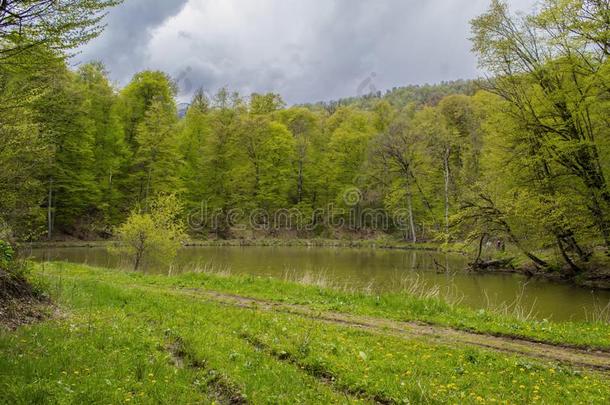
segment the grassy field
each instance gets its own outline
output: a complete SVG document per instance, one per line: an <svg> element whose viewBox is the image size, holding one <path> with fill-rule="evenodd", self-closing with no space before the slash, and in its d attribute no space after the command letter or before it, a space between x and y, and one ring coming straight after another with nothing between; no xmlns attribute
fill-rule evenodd
<svg viewBox="0 0 610 405"><path fill-rule="evenodd" d="M378 296L334 290L269 279L200 274L165 277L98 269L80 265L56 263L35 266L31 278L51 295L58 308L53 319L0 334L0 402L9 404L114 403L368 403L609 403L610 389L608 370L596 370L525 355L513 354L472 345L452 343L414 334L402 336L380 329L371 331L341 322L326 322L321 314L329 311L354 316L401 321L418 321L460 330L521 337L564 345L610 350L610 326L606 323L559 323L527 321L514 315L472 311L416 293ZM236 298L234 305L209 298L211 293L257 298L262 304L251 306ZM309 310L306 315L281 311L282 306L298 305Z"/></svg>

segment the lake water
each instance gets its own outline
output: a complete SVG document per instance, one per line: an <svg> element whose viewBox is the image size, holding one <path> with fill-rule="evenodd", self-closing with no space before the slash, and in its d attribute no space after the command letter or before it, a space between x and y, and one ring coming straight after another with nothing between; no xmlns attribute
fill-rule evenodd
<svg viewBox="0 0 610 405"><path fill-rule="evenodd" d="M244 274L285 279L303 279L328 283L351 288L365 288L377 291L400 291L415 282L428 288L438 287L440 294L453 299L460 298L462 304L478 309L513 302L519 297L521 307L534 310L535 318L559 320L583 320L596 308L610 304L610 291L599 291L543 280L527 279L517 274L475 274L464 271L468 259L462 255L422 251L371 249L309 247L189 247L181 250L172 271L174 273L204 268L236 274ZM53 248L33 250L32 257L40 260L58 260L112 268L119 268L119 260L102 248ZM153 272L167 272L167 269L148 269Z"/></svg>

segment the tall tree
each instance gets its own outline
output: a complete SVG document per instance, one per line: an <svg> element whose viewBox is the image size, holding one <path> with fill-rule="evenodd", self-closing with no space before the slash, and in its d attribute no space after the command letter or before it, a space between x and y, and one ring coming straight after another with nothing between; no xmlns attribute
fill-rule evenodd
<svg viewBox="0 0 610 405"><path fill-rule="evenodd" d="M610 255L610 194L600 155L598 139L607 136L607 126L597 125L593 118L595 114L595 100L599 100L605 90L591 81L591 71L595 72L605 65L606 56L602 45L600 53L592 53L587 42L572 40L569 28L563 22L567 20L585 21L589 19L582 13L591 2L569 2L547 1L544 5L547 12L533 17L516 17L510 14L506 3L494 0L488 12L473 21L474 49L479 53L481 64L497 76L488 83L488 89L504 98L508 103L507 113L522 123L522 127L530 135L527 140L533 155L542 158L542 173L550 182L555 177L555 170L547 166L551 164L578 180L576 191L585 194L590 215L606 245L606 250ZM569 16L555 19L557 7ZM563 236L557 235L560 241Z"/></svg>
<svg viewBox="0 0 610 405"><path fill-rule="evenodd" d="M136 74L128 85L121 91L119 103L119 108L127 142L133 149L135 146L135 139L139 124L143 121L148 110L154 102L158 103L157 108L161 108L166 114L175 113L176 109L175 101L176 89L176 85L167 74L159 71L144 71Z"/></svg>
<svg viewBox="0 0 610 405"><path fill-rule="evenodd" d="M205 188L206 182L206 177L210 174L207 172L206 159L208 159L206 147L209 143L212 136L212 132L210 102L203 92L199 91L194 97L188 110L180 125L181 125L179 144L180 154L183 161L181 176L184 187L184 192L183 196L185 201L186 209L192 213L201 208L201 205L205 203L207 192Z"/></svg>
<svg viewBox="0 0 610 405"><path fill-rule="evenodd" d="M99 188L95 181L94 132L91 123L86 114L86 100L74 73L63 70L55 76L51 90L53 96L36 100L35 106L42 131L48 138L54 154L46 179L48 190L47 206L49 211L48 232L50 238L56 225L60 227L62 231L79 233L84 225L94 221L96 203L99 199Z"/></svg>
<svg viewBox="0 0 610 405"><path fill-rule="evenodd" d="M93 148L95 181L99 189L100 194L96 206L101 215L102 224L116 224L120 217L120 209L122 196L114 180L122 175L121 170L124 165L128 152L124 138L124 134L117 108L117 97L107 78L107 73L103 65L99 63L91 63L82 66L78 71L78 80L82 87L82 91L85 97L84 113L88 120L93 132L94 142Z"/></svg>
<svg viewBox="0 0 610 405"><path fill-rule="evenodd" d="M165 106L159 101L153 101L147 111L143 120L138 126L135 140L137 147L134 158L134 165L129 175L134 179L132 183L137 185L139 196L139 201L144 201L145 206L151 196L162 193L174 193L180 191L179 172L180 164L176 126L177 117L175 112L168 112Z"/></svg>
<svg viewBox="0 0 610 405"><path fill-rule="evenodd" d="M278 114L278 118L290 131L294 139L295 150L294 153L294 177L295 185L292 193L292 199L296 204L300 204L304 199L308 199L310 203L315 199L314 193L315 189L314 183L316 178L315 171L320 155L317 151L321 150L321 133L319 120L315 113L305 108L291 108L282 111Z"/></svg>
<svg viewBox="0 0 610 405"><path fill-rule="evenodd" d="M42 47L62 53L78 46L98 36L103 30L102 20L106 9L119 4L123 0L0 0L0 40L2 44L0 51L0 62L12 63L14 57L25 52L36 51L36 48ZM33 62L40 66L44 66L45 59Z"/></svg>

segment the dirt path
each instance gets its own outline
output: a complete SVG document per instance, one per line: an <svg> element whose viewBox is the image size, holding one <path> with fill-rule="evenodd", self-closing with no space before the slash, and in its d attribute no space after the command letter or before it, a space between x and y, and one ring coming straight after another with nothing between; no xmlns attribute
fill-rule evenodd
<svg viewBox="0 0 610 405"><path fill-rule="evenodd" d="M586 350L570 347L536 342L526 339L484 334L465 331L443 326L425 324L414 322L404 322L381 318L348 314L330 311L320 311L304 305L282 303L277 301L255 298L209 290L194 288L155 287L132 284L128 287L146 291L163 292L176 294L235 307L296 315L308 318L316 321L356 328L379 334L407 338L424 338L433 343L458 346L465 345L481 347L497 351L555 362L578 368L599 371L610 376L610 352L604 351Z"/></svg>
<svg viewBox="0 0 610 405"><path fill-rule="evenodd" d="M289 304L200 289L190 289L185 288L176 290L182 295L187 295L227 305L250 309L291 314L305 317L322 322L347 326L366 330L375 333L406 338L423 337L435 343L453 345L465 345L476 346L498 351L557 362L575 367L600 371L610 374L610 353L606 352L590 351L579 349L534 342L523 339L495 336L468 332L441 326L430 325L413 322L403 322L380 318L353 315L335 312L321 312L303 305Z"/></svg>

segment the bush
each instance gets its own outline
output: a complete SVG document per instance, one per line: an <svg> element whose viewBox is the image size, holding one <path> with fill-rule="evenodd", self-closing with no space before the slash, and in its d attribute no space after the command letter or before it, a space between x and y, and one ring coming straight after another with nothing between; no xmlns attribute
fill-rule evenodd
<svg viewBox="0 0 610 405"><path fill-rule="evenodd" d="M149 212L143 213L137 210L130 215L126 222L117 228L116 233L118 244L110 248L112 252L125 255L130 259L134 270L138 270L144 262L154 262L164 264L170 264L176 256L177 252L186 236L184 225L179 218L182 206L174 194L158 196L151 202Z"/></svg>
<svg viewBox="0 0 610 405"><path fill-rule="evenodd" d="M14 262L15 257L15 253L11 245L7 242L3 240L0 240L0 269L7 270L11 268Z"/></svg>

